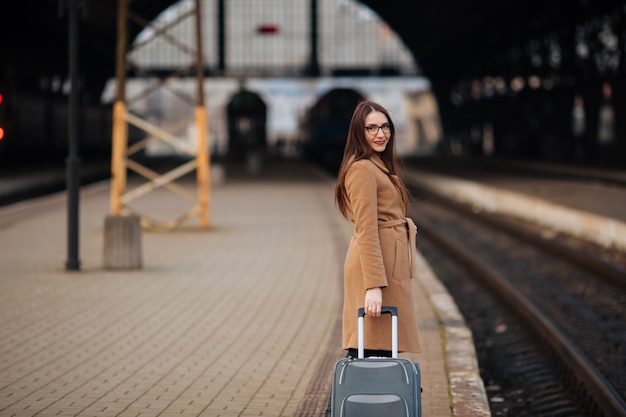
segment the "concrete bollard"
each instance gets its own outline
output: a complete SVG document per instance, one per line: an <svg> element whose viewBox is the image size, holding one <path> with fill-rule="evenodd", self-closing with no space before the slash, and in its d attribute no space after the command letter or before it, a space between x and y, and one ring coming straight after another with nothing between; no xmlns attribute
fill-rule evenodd
<svg viewBox="0 0 626 417"><path fill-rule="evenodd" d="M142 268L141 228L139 216L134 215L128 216L110 215L105 218L105 226L104 265L104 269L116 269L121 270L138 269Z"/></svg>

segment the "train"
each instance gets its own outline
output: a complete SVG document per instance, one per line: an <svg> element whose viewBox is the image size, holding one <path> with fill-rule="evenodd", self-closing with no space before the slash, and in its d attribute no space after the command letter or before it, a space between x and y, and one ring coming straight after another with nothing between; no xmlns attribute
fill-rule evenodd
<svg viewBox="0 0 626 417"><path fill-rule="evenodd" d="M371 88L369 94L365 94L353 88L337 87L325 92L301 117L299 137L303 156L321 165L331 172L336 173L340 165L352 114L358 102L368 98L377 101L388 109L393 119L396 130L396 149L398 155L407 159L413 157L433 155L441 151L442 133L437 104L434 95L427 89L414 89L390 88L383 94L379 93L376 88Z"/></svg>
<svg viewBox="0 0 626 417"><path fill-rule="evenodd" d="M45 160L50 161L67 156L69 147L68 141L69 133L69 111L67 98L55 96L20 93L13 95L4 94L2 99L0 117L0 125L4 132L3 137L0 141L0 160L4 165L12 161L31 161L35 162ZM87 155L99 155L110 154L111 146L112 118L112 111L111 106L88 105L80 107L79 135L79 151Z"/></svg>
<svg viewBox="0 0 626 417"><path fill-rule="evenodd" d="M301 121L300 132L300 138L303 156L332 170L338 168L342 158L351 116L357 104L365 99L363 95L355 90L348 88L334 88L320 97L304 115Z"/></svg>
<svg viewBox="0 0 626 417"><path fill-rule="evenodd" d="M267 146L267 106L263 100L255 93L242 88L232 96L227 106L228 146L228 158L232 161L240 162L248 161L258 155L262 155L266 152Z"/></svg>

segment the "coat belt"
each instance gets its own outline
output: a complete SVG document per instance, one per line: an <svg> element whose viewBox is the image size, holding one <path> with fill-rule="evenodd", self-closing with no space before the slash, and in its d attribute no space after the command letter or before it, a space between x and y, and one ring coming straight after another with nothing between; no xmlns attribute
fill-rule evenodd
<svg viewBox="0 0 626 417"><path fill-rule="evenodd" d="M407 218L394 220L379 222L378 225L378 229L390 228L400 226L406 226L407 230L409 250L409 259L411 275L411 279L416 276L417 268L416 260L417 256L416 241L417 227L412 219L408 217Z"/></svg>

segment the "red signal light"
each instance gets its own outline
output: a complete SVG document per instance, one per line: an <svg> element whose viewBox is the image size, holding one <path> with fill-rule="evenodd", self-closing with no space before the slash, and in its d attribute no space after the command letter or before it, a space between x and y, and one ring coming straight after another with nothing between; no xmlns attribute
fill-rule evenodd
<svg viewBox="0 0 626 417"><path fill-rule="evenodd" d="M4 128L1 124L0 126L0 140L2 140L4 138L5 134ZM2 104L3 98L3 96L0 92L0 104ZM2 115L2 108L0 108L0 116ZM2 124L2 117L0 117L0 124L1 122Z"/></svg>
<svg viewBox="0 0 626 417"><path fill-rule="evenodd" d="M280 31L279 30L278 26L274 24L262 24L257 27L257 33L262 34L276 34Z"/></svg>

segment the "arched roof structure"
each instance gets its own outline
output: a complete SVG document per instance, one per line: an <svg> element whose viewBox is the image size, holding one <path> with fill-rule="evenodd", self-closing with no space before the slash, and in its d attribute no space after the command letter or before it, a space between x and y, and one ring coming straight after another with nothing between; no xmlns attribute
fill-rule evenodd
<svg viewBox="0 0 626 417"><path fill-rule="evenodd" d="M456 88L459 97L473 95L473 79L482 81L487 77L504 77L510 80L517 76L527 77L534 75L549 77L556 74L560 80L570 80L571 88L582 89L592 85L594 94L599 97L602 83L626 78L626 7L623 0L447 0L430 1L413 0L359 0L380 15L400 37L416 59L425 76L430 79L439 99L443 118L459 110L449 98ZM4 1L0 3L0 19L4 36L0 59L0 88L24 91L41 89L42 75L67 77L68 57L68 31L67 4L76 1L81 5L80 36L80 57L84 99L97 99L106 81L114 75L117 28L117 1L77 0L34 0L30 1ZM177 0L129 0L130 8L148 22ZM613 91L617 106L626 107L626 86L614 82ZM130 20L128 43L142 30L142 26ZM623 137L626 129L618 120L618 130ZM453 122L463 119L455 116Z"/></svg>
<svg viewBox="0 0 626 417"><path fill-rule="evenodd" d="M389 0L384 2L373 0L359 0L379 14L401 37L422 67L426 76L435 82L454 79L467 73L480 73L505 64L504 60L514 60L515 49L522 51L532 39L542 40L551 33L575 32L576 26L615 12L624 6L622 0L558 0L554 1L526 0L456 0L420 1ZM36 0L32 1L4 1L0 6L0 17L5 38L0 61L0 77L5 78L19 70L18 79L25 89L40 71L66 73L68 35L67 10L61 6L70 1L78 1L81 6L80 43L81 68L95 87L114 74L117 27L117 1L61 0ZM131 0L130 7L148 21L176 2L175 0ZM129 42L141 31L142 27L131 21L129 25Z"/></svg>

